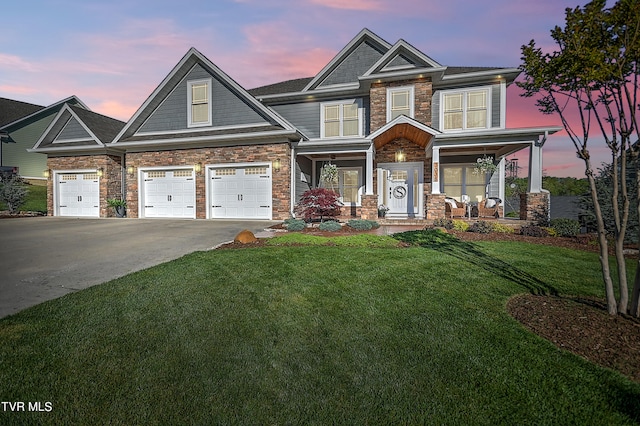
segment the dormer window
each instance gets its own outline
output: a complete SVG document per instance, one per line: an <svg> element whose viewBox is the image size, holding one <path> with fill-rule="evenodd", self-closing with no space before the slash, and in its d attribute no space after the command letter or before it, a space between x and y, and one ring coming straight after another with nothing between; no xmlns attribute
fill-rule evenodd
<svg viewBox="0 0 640 426"><path fill-rule="evenodd" d="M449 91L442 94L442 126L444 131L483 129L488 128L489 118L489 110L488 105L489 93L489 89L473 89L462 91Z"/></svg>
<svg viewBox="0 0 640 426"><path fill-rule="evenodd" d="M188 123L189 127L210 126L212 122L211 115L211 80L209 79L193 81L188 82Z"/></svg>
<svg viewBox="0 0 640 426"><path fill-rule="evenodd" d="M321 138L354 137L361 136L362 120L362 114L358 104L355 100L350 100L337 103L324 103L321 107Z"/></svg>
<svg viewBox="0 0 640 426"><path fill-rule="evenodd" d="M407 87L389 88L387 90L387 122L391 121L401 115L405 115L411 118L414 116L414 90L412 85Z"/></svg>

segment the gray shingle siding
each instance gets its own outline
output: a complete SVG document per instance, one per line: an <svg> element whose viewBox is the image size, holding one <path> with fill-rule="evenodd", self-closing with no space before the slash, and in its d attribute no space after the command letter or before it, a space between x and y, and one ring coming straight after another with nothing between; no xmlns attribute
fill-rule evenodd
<svg viewBox="0 0 640 426"><path fill-rule="evenodd" d="M411 65L415 65L414 63L402 55L398 55L384 68L391 67L395 67Z"/></svg>
<svg viewBox="0 0 640 426"><path fill-rule="evenodd" d="M500 127L501 123L501 90L502 86L500 84L496 84L492 86L491 95L491 103L492 101L491 110L492 114L491 121L491 127Z"/></svg>
<svg viewBox="0 0 640 426"><path fill-rule="evenodd" d="M318 85L321 87L336 84L349 83L358 81L358 77L362 75L376 62L384 55L368 43L362 43L335 69Z"/></svg>
<svg viewBox="0 0 640 426"><path fill-rule="evenodd" d="M432 98L432 128L440 130L440 124L439 120L440 116L440 93L438 90L434 90Z"/></svg>
<svg viewBox="0 0 640 426"><path fill-rule="evenodd" d="M90 139L91 137L84 127L73 117L67 124L57 137L56 140L59 141L77 139Z"/></svg>
<svg viewBox="0 0 640 426"><path fill-rule="evenodd" d="M197 64L176 87L153 113L140 129L140 132L156 132L185 130L188 126L187 122L188 96L188 81L212 78L212 127L242 125L260 123L267 123L265 119L227 87Z"/></svg>
<svg viewBox="0 0 640 426"><path fill-rule="evenodd" d="M273 109L297 128L307 136L310 138L320 138L320 102L304 102L306 103L275 105L271 107Z"/></svg>

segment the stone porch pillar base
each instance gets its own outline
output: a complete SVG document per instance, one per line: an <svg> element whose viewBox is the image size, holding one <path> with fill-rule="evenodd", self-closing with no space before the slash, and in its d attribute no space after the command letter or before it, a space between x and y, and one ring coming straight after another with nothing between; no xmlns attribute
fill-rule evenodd
<svg viewBox="0 0 640 426"><path fill-rule="evenodd" d="M549 193L545 192L540 192L538 193L526 193L520 194L520 220L525 220L545 224L549 221Z"/></svg>
<svg viewBox="0 0 640 426"><path fill-rule="evenodd" d="M425 194L426 200L425 204L426 220L432 220L445 218L445 194Z"/></svg>
<svg viewBox="0 0 640 426"><path fill-rule="evenodd" d="M378 216L378 212L377 205L378 195L362 195L361 200L361 219L368 220L377 220Z"/></svg>

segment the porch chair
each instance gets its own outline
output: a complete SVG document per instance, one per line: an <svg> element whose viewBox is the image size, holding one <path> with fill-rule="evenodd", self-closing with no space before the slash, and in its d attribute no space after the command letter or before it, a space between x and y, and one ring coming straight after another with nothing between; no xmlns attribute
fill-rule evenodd
<svg viewBox="0 0 640 426"><path fill-rule="evenodd" d="M452 198L445 198L445 216L451 219L455 217L465 217L467 209L465 204L457 201Z"/></svg>
<svg viewBox="0 0 640 426"><path fill-rule="evenodd" d="M501 202L501 199L496 197L490 197L479 202L477 207L478 209L478 217L488 217L499 218L499 206Z"/></svg>

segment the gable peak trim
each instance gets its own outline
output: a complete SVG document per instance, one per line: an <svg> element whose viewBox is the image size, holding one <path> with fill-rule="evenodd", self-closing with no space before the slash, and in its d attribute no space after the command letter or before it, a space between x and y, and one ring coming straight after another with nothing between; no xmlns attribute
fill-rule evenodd
<svg viewBox="0 0 640 426"><path fill-rule="evenodd" d="M301 92L305 92L314 89L354 51L360 45L368 41L375 45L383 51L387 51L392 45L368 29L364 28L344 47L333 58L307 85Z"/></svg>

